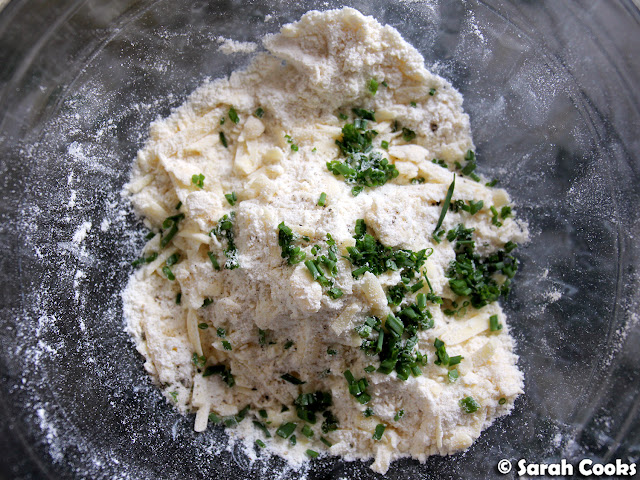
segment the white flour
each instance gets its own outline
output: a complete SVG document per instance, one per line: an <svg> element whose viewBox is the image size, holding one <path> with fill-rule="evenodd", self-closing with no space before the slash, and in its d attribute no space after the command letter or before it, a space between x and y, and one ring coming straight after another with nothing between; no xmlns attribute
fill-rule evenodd
<svg viewBox="0 0 640 480"><path fill-rule="evenodd" d="M298 465L308 460L308 449L352 459L376 458L372 468L384 473L392 460L407 456L419 459L466 449L496 417L508 413L523 386L506 320L497 302L477 309L458 306L445 274L455 255L455 241L431 239L457 161L464 166L466 152L473 149L468 118L462 111L462 98L445 80L426 71L422 56L394 30L347 8L328 12L311 12L263 41L269 53L258 54L247 70L204 85L167 119L152 125L148 144L139 153L129 189L134 206L151 230L168 236L172 225L180 225L174 237L164 245L158 233L143 249L148 262L131 279L123 297L130 331L146 360L145 367L181 411L196 410L195 430L205 430L209 413L230 419L247 405L251 408L231 434L243 439L266 441L267 447ZM443 307L431 301L427 309L435 324L416 333L417 350L427 355L427 362L404 382L396 375L364 370L369 365L378 366L378 358L364 355L356 328L371 314L384 320L391 311L386 297L400 281L399 272L353 276L347 247L353 246L356 220L364 218L371 234L387 247L417 251L428 248L434 251L418 273L427 273L435 294L445 299ZM326 162L342 158L335 142L343 139L342 125L353 121L352 107L375 111L375 150L391 159L399 174L385 185L353 195L350 186L327 169ZM441 227L447 232L461 223L472 229L479 255L493 255L509 241L526 242L527 227L507 216L498 227L490 206L500 209L511 201L505 192L459 174L452 200L482 200L484 205L474 216L462 210L448 212ZM304 263L289 265L282 257L277 235L281 221L309 240L296 242L311 260L315 244L328 253L327 233L335 240L338 255L333 286L341 290L336 299L329 296ZM320 429L323 417L306 425L294 404L302 393L331 392L331 411L338 429ZM234 215L233 235L239 268L215 270L211 257L223 267L228 243L223 234L208 234L224 215ZM357 402L343 373L346 369L367 380L370 402ZM459 366L436 365L435 339L443 340L451 356L463 356ZM297 445L276 435L276 428L294 422ZM406 296L402 309L430 291L424 282ZM471 396L478 404L466 414L460 401ZM491 333L488 319L495 314L503 329ZM298 385L280 378L289 374L305 383ZM327 194L326 207L316 205L322 192ZM226 373L203 376L209 367ZM455 316L444 315L443 310L460 308ZM229 203L224 196L234 192L238 199ZM271 437L253 425L261 421ZM453 370L460 375L456 382L448 374Z"/></svg>

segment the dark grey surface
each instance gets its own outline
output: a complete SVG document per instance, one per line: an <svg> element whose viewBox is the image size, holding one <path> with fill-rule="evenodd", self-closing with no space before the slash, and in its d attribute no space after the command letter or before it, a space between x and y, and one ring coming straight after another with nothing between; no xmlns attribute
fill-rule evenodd
<svg viewBox="0 0 640 480"><path fill-rule="evenodd" d="M337 2L296 4L284 2L84 1L12 1L0 14L0 169L2 198L0 220L0 478L33 479L56 478L298 478L277 459L249 465L241 452L212 454L209 446L223 444L227 435L214 428L202 435L192 432L192 418L176 414L152 386L123 327L120 296L143 235L119 194L136 151L143 143L150 121L181 103L205 78L225 75L248 61L248 55L226 57L217 51L216 36L251 41L312 9L340 6ZM640 455L639 364L637 245L640 167L640 62L640 14L632 2L459 2L444 0L418 4L357 1L349 4L397 28L466 98L482 173L497 177L513 196L533 232L532 242L519 252L522 264L513 294L506 303L526 380L525 394L518 400L513 414L494 423L467 452L446 458L433 457L424 466L410 460L393 463L387 478L516 478L497 474L496 465L501 458L552 461L564 458L575 464L580 459L637 461ZM315 462L307 478L376 478L364 464L327 459ZM79 225L88 220L94 225L80 246L71 241ZM553 290L563 294L557 302L548 297ZM275 21L263 22L266 13L274 15ZM76 206L68 206L74 189Z"/></svg>

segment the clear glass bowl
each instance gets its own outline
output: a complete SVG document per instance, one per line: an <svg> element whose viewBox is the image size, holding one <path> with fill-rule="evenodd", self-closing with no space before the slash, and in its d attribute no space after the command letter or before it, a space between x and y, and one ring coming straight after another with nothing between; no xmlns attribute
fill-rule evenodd
<svg viewBox="0 0 640 480"><path fill-rule="evenodd" d="M342 6L334 1L266 2L160 0L11 1L0 14L0 176L2 183L0 262L1 303L0 332L0 477L9 478L299 478L277 458L253 463L216 427L201 435L192 431L193 418L177 414L152 385L129 337L124 331L120 295L143 241L140 227L120 193L136 151L143 144L150 121L167 114L207 77L216 78L248 63L249 55L225 55L218 51L218 36L251 42L312 10ZM638 245L632 237L639 227L639 81L640 13L632 2L522 2L434 0L422 3L357 0L349 4L396 28L423 53L428 64L462 91L473 128L481 171L509 190L534 234L531 243L520 250L521 269L512 295L506 303L526 380L526 393L517 402L513 413L493 424L467 452L447 457L431 457L424 465L408 460L393 463L388 478L503 478L495 468L500 459L552 462L564 458L575 465L580 459L637 461L640 452L638 288ZM328 459L314 460L307 478L375 478L365 464Z"/></svg>

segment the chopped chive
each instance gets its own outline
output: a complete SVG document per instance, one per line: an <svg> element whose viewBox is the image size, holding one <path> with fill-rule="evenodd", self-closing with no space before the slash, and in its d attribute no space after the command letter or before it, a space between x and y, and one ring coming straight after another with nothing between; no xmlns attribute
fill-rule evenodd
<svg viewBox="0 0 640 480"><path fill-rule="evenodd" d="M192 177L192 184L193 184L199 188L202 189L204 185L205 176L201 173L199 174L194 174Z"/></svg>
<svg viewBox="0 0 640 480"><path fill-rule="evenodd" d="M363 416L367 418L373 416L374 414L374 412L372 408L371 407L367 407L363 412Z"/></svg>
<svg viewBox="0 0 640 480"><path fill-rule="evenodd" d="M178 393L174 391L170 392L169 392L175 404L178 400Z"/></svg>
<svg viewBox="0 0 640 480"><path fill-rule="evenodd" d="M175 281L175 277L171 270L168 266L163 266L162 268L162 272L164 273L168 280L173 281Z"/></svg>
<svg viewBox="0 0 640 480"><path fill-rule="evenodd" d="M166 235L164 235L160 242L160 245L163 249L169 243L178 231L178 226L177 221L174 221Z"/></svg>
<svg viewBox="0 0 640 480"><path fill-rule="evenodd" d="M507 253L509 253L519 246L515 243L511 241L508 241L504 246L504 251Z"/></svg>
<svg viewBox="0 0 640 480"><path fill-rule="evenodd" d="M228 145L224 132L220 131L222 132L219 132L219 137L222 144L225 148L228 148Z"/></svg>
<svg viewBox="0 0 640 480"><path fill-rule="evenodd" d="M181 304L181 300L182 294L180 291L176 296L175 302L178 306L179 305Z"/></svg>
<svg viewBox="0 0 640 480"><path fill-rule="evenodd" d="M403 139L407 142L409 142L415 139L417 134L413 131L407 128L403 127L402 130L402 135Z"/></svg>
<svg viewBox="0 0 640 480"><path fill-rule="evenodd" d="M203 323L198 324L198 328L202 330L208 329L208 324L203 322Z"/></svg>
<svg viewBox="0 0 640 480"><path fill-rule="evenodd" d="M389 146L389 142L384 140L382 141L381 142L381 148L387 150L388 150Z"/></svg>
<svg viewBox="0 0 640 480"><path fill-rule="evenodd" d="M498 183L498 179L494 179L484 185L488 187L493 187Z"/></svg>
<svg viewBox="0 0 640 480"><path fill-rule="evenodd" d="M320 439L322 443L326 445L328 448L332 447L332 443L324 437L321 437Z"/></svg>
<svg viewBox="0 0 640 480"><path fill-rule="evenodd" d="M299 385L304 384L307 382L301 380L298 378L288 373L284 373L280 378L286 381L295 385Z"/></svg>
<svg viewBox="0 0 640 480"><path fill-rule="evenodd" d="M266 331L263 330L258 328L258 334L259 344L261 345L265 345L266 343Z"/></svg>
<svg viewBox="0 0 640 480"><path fill-rule="evenodd" d="M417 103L415 101L411 101L410 104L411 107L415 108L417 107Z"/></svg>
<svg viewBox="0 0 640 480"><path fill-rule="evenodd" d="M337 354L338 353L337 350L333 349L329 347L327 350L327 354L332 356Z"/></svg>
<svg viewBox="0 0 640 480"><path fill-rule="evenodd" d="M276 431L276 435L280 436L282 438L286 439L294 432L297 427L297 423L288 422L286 423L281 425Z"/></svg>
<svg viewBox="0 0 640 480"><path fill-rule="evenodd" d="M377 441L381 440L383 434L386 428L386 424L378 424L375 429L375 431L372 437L373 439Z"/></svg>
<svg viewBox="0 0 640 480"><path fill-rule="evenodd" d="M468 414L476 412L480 407L480 406L472 397L468 396L459 401L459 404L464 412Z"/></svg>
<svg viewBox="0 0 640 480"><path fill-rule="evenodd" d="M506 398L502 397L503 398L500 398L498 402L500 406L501 405L504 405L506 402Z"/></svg>
<svg viewBox="0 0 640 480"><path fill-rule="evenodd" d="M225 117L222 117L220 120L220 125L224 125L226 120Z"/></svg>
<svg viewBox="0 0 640 480"><path fill-rule="evenodd" d="M289 439L289 440L292 445L296 445L297 444L297 440L296 435L292 435Z"/></svg>
<svg viewBox="0 0 640 480"><path fill-rule="evenodd" d="M232 350L232 346L231 345L228 341L224 340L226 341L222 341L222 343L224 350L230 351Z"/></svg>
<svg viewBox="0 0 640 480"><path fill-rule="evenodd" d="M288 340L284 345L284 349L287 350L291 348L292 345L293 347L294 342L290 340Z"/></svg>
<svg viewBox="0 0 640 480"><path fill-rule="evenodd" d="M343 291L339 288L337 287L333 287L329 289L328 288L327 292L329 296L333 299L337 299L343 296Z"/></svg>
<svg viewBox="0 0 640 480"><path fill-rule="evenodd" d="M220 417L217 417L219 416L212 412L211 412L208 417L208 420L215 424L219 424L221 421Z"/></svg>
<svg viewBox="0 0 640 480"><path fill-rule="evenodd" d="M376 80L372 78L369 83L368 88L372 95L375 95L377 92L379 84Z"/></svg>
<svg viewBox="0 0 640 480"><path fill-rule="evenodd" d="M216 270L220 270L220 266L216 257L214 253L209 251L207 254L211 262L214 269Z"/></svg>
<svg viewBox="0 0 640 480"><path fill-rule="evenodd" d="M394 417L394 421L397 421L403 417L405 413L403 409L401 409L396 413Z"/></svg>
<svg viewBox="0 0 640 480"><path fill-rule="evenodd" d="M237 113L234 107L232 106L231 106L228 113L230 119L236 124L240 123L239 122L239 118Z"/></svg>
<svg viewBox="0 0 640 480"><path fill-rule="evenodd" d="M145 237L146 240L150 240L155 237L156 233L152 232L149 232Z"/></svg>
<svg viewBox="0 0 640 480"><path fill-rule="evenodd" d="M424 310L426 308L427 304L427 299L425 294L423 293L419 293L416 298L417 305L420 310Z"/></svg>
<svg viewBox="0 0 640 480"><path fill-rule="evenodd" d="M376 367L372 365L370 365L364 368L364 370L365 372L370 373L374 372L376 368Z"/></svg>
<svg viewBox="0 0 640 480"><path fill-rule="evenodd" d="M307 448L306 453L310 458L317 458L319 455L319 453L313 450Z"/></svg>
<svg viewBox="0 0 640 480"><path fill-rule="evenodd" d="M493 315L489 318L490 330L493 332L501 330L503 326L501 325L503 324L499 323L498 317L497 315Z"/></svg>
<svg viewBox="0 0 640 480"><path fill-rule="evenodd" d="M226 330L223 328L217 328L216 331L217 336L221 338L224 338L226 335Z"/></svg>
<svg viewBox="0 0 640 480"><path fill-rule="evenodd" d="M305 424L303 427L301 432L305 437L309 438L313 437L314 433L312 429L309 426Z"/></svg>
<svg viewBox="0 0 640 480"><path fill-rule="evenodd" d="M312 153L316 153L317 152L317 148L315 146L311 151Z"/></svg>
<svg viewBox="0 0 640 480"><path fill-rule="evenodd" d="M386 81L381 82L381 85L385 86L383 87L388 87L388 85Z"/></svg>
<svg viewBox="0 0 640 480"><path fill-rule="evenodd" d="M179 259L179 255L176 253L175 253L168 258L167 258L166 262L165 262L167 266L171 266L177 263Z"/></svg>
<svg viewBox="0 0 640 480"><path fill-rule="evenodd" d="M448 210L451 200L455 186L455 172L453 175L453 180L449 187L444 201L439 219L433 232L435 234L440 228Z"/></svg>
<svg viewBox="0 0 640 480"><path fill-rule="evenodd" d="M340 120L344 120L343 121L348 119L348 116L347 115L343 113L339 113L338 117L339 117Z"/></svg>
<svg viewBox="0 0 640 480"><path fill-rule="evenodd" d="M262 118L264 114L264 112L263 108L259 107L259 108L255 110L254 115L258 118Z"/></svg>
<svg viewBox="0 0 640 480"><path fill-rule="evenodd" d="M325 192L322 192L317 203L318 206L324 206L326 205L326 201L327 195Z"/></svg>
<svg viewBox="0 0 640 480"><path fill-rule="evenodd" d="M266 445L262 440L258 439L256 439L255 443L258 447L263 448L267 447L266 446Z"/></svg>
<svg viewBox="0 0 640 480"><path fill-rule="evenodd" d="M225 194L225 197L228 202L231 206L234 206L237 200L237 197L236 192L232 192L231 194Z"/></svg>
<svg viewBox="0 0 640 480"><path fill-rule="evenodd" d="M459 377L459 372L457 369L453 369L448 372L448 379L450 383L454 383Z"/></svg>
<svg viewBox="0 0 640 480"><path fill-rule="evenodd" d="M179 210L182 206L182 202L180 201L179 201L175 208L177 210Z"/></svg>
<svg viewBox="0 0 640 480"><path fill-rule="evenodd" d="M430 97L431 96L434 96L436 92L436 89L435 88L431 88L429 92Z"/></svg>
<svg viewBox="0 0 640 480"><path fill-rule="evenodd" d="M213 299L209 298L205 298L203 302L202 307L206 307L212 304L213 303Z"/></svg>
<svg viewBox="0 0 640 480"><path fill-rule="evenodd" d="M295 152L297 152L299 149L298 145L294 144L291 145L291 150Z"/></svg>
<svg viewBox="0 0 640 480"><path fill-rule="evenodd" d="M271 435L269 431L265 425L258 421L255 421L254 419L253 424L254 426L263 432L266 438L271 438Z"/></svg>

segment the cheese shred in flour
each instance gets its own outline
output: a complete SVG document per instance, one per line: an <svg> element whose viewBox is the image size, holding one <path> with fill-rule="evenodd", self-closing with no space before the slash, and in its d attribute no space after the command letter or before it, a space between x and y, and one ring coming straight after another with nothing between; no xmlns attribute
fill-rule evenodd
<svg viewBox="0 0 640 480"><path fill-rule="evenodd" d="M392 460L407 456L423 461L432 454L444 455L466 449L495 418L508 413L524 385L506 318L496 300L507 294L517 263L510 251L528 238L526 225L514 218L508 194L476 175L474 149L460 94L445 80L426 71L422 56L393 29L348 8L323 12L313 11L262 40L267 52L258 54L246 69L204 85L169 117L152 124L148 142L140 151L127 190L136 209L152 232L123 296L129 330L146 361L145 368L179 410L195 412L195 430L204 431L211 422L226 424L235 434L295 462L327 453L350 459L374 459L373 470L384 473Z"/></svg>

